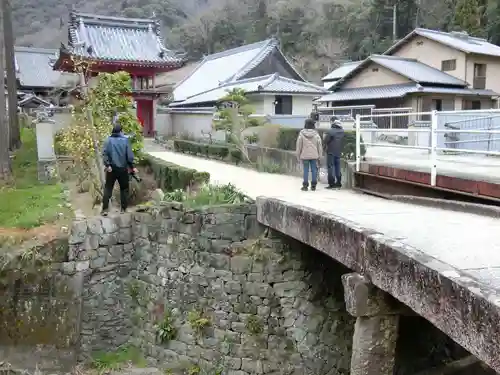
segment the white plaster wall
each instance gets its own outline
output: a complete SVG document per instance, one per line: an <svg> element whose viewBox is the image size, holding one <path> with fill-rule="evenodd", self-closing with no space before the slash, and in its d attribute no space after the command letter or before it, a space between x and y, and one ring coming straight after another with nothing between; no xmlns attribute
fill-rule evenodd
<svg viewBox="0 0 500 375"><path fill-rule="evenodd" d="M295 95L293 98L293 105L292 114L295 115L310 115L311 112L313 108L313 97L311 96L305 96Z"/></svg>
<svg viewBox="0 0 500 375"><path fill-rule="evenodd" d="M262 115L266 114L265 109L265 101L263 96L259 95L260 96L250 96L249 99L250 104L254 110L254 114L258 115Z"/></svg>
<svg viewBox="0 0 500 375"><path fill-rule="evenodd" d="M158 112L157 110L155 117L155 126L157 134L161 136L165 136L172 135L173 128L172 127L172 117L169 113L163 112Z"/></svg>
<svg viewBox="0 0 500 375"><path fill-rule="evenodd" d="M171 113L172 131L172 135L188 134L196 138L207 138L202 133L207 133L212 131L212 125L213 113ZM212 132L212 139L221 141L225 139L225 133L218 131L220 132Z"/></svg>
<svg viewBox="0 0 500 375"><path fill-rule="evenodd" d="M310 115L313 108L313 96L307 95L294 95L292 99L292 115ZM274 103L275 99L275 95L265 95L263 101L263 114L267 115L270 114L275 114Z"/></svg>

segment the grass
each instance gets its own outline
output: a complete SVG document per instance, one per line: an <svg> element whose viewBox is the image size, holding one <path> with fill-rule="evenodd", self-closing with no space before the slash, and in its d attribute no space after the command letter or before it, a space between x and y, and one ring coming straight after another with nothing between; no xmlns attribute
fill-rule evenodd
<svg viewBox="0 0 500 375"><path fill-rule="evenodd" d="M93 354L91 366L101 374L106 372L119 370L125 367L133 365L137 367L146 367L146 361L138 348L131 346L124 346L113 352L98 352Z"/></svg>
<svg viewBox="0 0 500 375"><path fill-rule="evenodd" d="M22 129L21 139L23 143L20 149L15 152L14 158L12 163L13 177L12 181L0 187L0 228L15 228L28 229L40 226L46 223L55 221L62 210L60 206L62 202L62 186L58 184L43 184L38 181L37 168L37 158L36 137L34 129Z"/></svg>
<svg viewBox="0 0 500 375"><path fill-rule="evenodd" d="M186 208L195 208L205 206L229 204L239 204L248 201L248 197L231 184L223 185L204 184L195 192L185 192L179 189L165 194L164 200L169 201L182 202Z"/></svg>

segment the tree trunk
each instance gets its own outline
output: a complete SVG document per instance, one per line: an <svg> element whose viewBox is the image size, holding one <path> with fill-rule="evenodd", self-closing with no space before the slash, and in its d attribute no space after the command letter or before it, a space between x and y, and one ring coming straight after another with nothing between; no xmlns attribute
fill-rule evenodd
<svg viewBox="0 0 500 375"><path fill-rule="evenodd" d="M0 90L0 180L8 180L11 176L11 168L9 148L10 140L10 136L9 125L6 119L6 103L5 88ZM3 28L4 24L3 19L3 5L0 9L0 72L4 72L4 37Z"/></svg>
<svg viewBox="0 0 500 375"><path fill-rule="evenodd" d="M17 86L15 66L14 46L14 42L12 22L12 16L10 0L2 0L4 33L5 55L5 67L7 75L7 88L8 114L10 133L10 149L14 150L19 148L21 143L19 121L17 113Z"/></svg>

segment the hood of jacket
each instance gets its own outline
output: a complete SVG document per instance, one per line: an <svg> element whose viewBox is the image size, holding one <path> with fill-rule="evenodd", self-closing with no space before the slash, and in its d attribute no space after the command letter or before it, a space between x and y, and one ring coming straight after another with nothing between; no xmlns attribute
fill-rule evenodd
<svg viewBox="0 0 500 375"><path fill-rule="evenodd" d="M302 135L307 138L312 138L318 134L316 130L314 129L303 129L300 131L301 135Z"/></svg>
<svg viewBox="0 0 500 375"><path fill-rule="evenodd" d="M341 122L339 120L335 120L331 125L332 128L343 129Z"/></svg>

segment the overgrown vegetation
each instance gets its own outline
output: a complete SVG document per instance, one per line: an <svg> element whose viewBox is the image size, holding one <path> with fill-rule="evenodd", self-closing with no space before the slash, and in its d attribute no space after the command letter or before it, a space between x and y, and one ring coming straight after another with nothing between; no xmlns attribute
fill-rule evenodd
<svg viewBox="0 0 500 375"><path fill-rule="evenodd" d="M171 340L175 339L177 335L177 329L174 325L174 319L170 310L167 309L164 313L162 319L157 323L156 327L157 337L160 343L164 344Z"/></svg>
<svg viewBox="0 0 500 375"><path fill-rule="evenodd" d="M189 188L195 187L209 181L210 177L209 173L205 172L200 172L196 170L184 167L164 161L164 160L148 156L143 162L151 168L154 176L155 181L157 181L159 188L167 192L171 192L177 190L186 190Z"/></svg>
<svg viewBox="0 0 500 375"><path fill-rule="evenodd" d="M266 158L260 157L255 166L258 171L261 172L279 174L284 174L287 172L285 166L271 160L267 160Z"/></svg>
<svg viewBox="0 0 500 375"><path fill-rule="evenodd" d="M242 161L243 156L240 150L231 145L217 144L211 144L177 139L173 141L174 143L174 150L178 152L199 156L228 161L238 164Z"/></svg>
<svg viewBox="0 0 500 375"><path fill-rule="evenodd" d="M245 323L245 326L249 333L253 335L260 335L264 330L264 326L261 320L258 316L254 315L249 315Z"/></svg>
<svg viewBox="0 0 500 375"><path fill-rule="evenodd" d="M234 186L233 184L221 185L203 184L198 189L187 192L183 190L179 189L166 193L164 199L166 201L182 202L185 207L192 208L214 205L231 204L240 204L249 201L248 197Z"/></svg>
<svg viewBox="0 0 500 375"><path fill-rule="evenodd" d="M73 113L73 123L58 135L57 144L58 151L62 152L72 157L75 163L74 171L78 178L79 185L92 180L92 193L97 199L102 193L99 178L101 166L96 165L95 147L101 154L104 141L111 133L114 121L122 126L123 132L128 135L135 157L139 159L143 146L143 139L142 128L134 113L131 97L127 95L131 90L131 79L129 74L125 72L118 72L113 74L99 73L97 84L77 107ZM84 62L75 62L84 75L88 66Z"/></svg>
<svg viewBox="0 0 500 375"><path fill-rule="evenodd" d="M204 316L202 311L196 310L191 310L193 311L189 311L187 316L187 320L193 330L197 336L202 336L204 331L207 327L211 326L211 322L209 318Z"/></svg>
<svg viewBox="0 0 500 375"><path fill-rule="evenodd" d="M39 183L38 178L37 149L35 129L23 128L21 131L22 147L15 152L12 165L13 173L12 182L0 187L0 228L18 228L29 229L53 222L59 218L61 214L65 214L69 211L63 206L63 187L56 181L49 183Z"/></svg>
<svg viewBox="0 0 500 375"><path fill-rule="evenodd" d="M92 361L91 366L101 374L106 372L119 370L125 367L132 365L139 367L146 367L146 362L142 354L138 348L131 346L124 346L113 352L97 352L92 355Z"/></svg>

